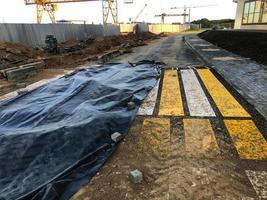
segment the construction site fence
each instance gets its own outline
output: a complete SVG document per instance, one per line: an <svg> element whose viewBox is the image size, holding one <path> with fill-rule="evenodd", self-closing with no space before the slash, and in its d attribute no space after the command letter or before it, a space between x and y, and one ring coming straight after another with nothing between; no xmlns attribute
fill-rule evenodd
<svg viewBox="0 0 267 200"><path fill-rule="evenodd" d="M138 23L130 23L128 24L120 24L120 31L123 33L127 33L134 32L134 29L137 33L140 32L145 32L149 31L153 33L158 34L163 32L170 33L177 33L182 32L191 28L190 27L188 24L183 25L181 24L156 24Z"/></svg>
<svg viewBox="0 0 267 200"><path fill-rule="evenodd" d="M149 31L156 34L164 32L167 33L177 33L182 32L190 28L186 25L178 24L150 24L149 27Z"/></svg>
<svg viewBox="0 0 267 200"><path fill-rule="evenodd" d="M134 32L134 28L136 32L139 33L144 32L148 32L149 30L149 25L146 23L130 23L128 24L120 24L120 29L121 33L127 33Z"/></svg>
<svg viewBox="0 0 267 200"><path fill-rule="evenodd" d="M53 35L57 38L58 42L62 42L73 39L80 40L86 39L89 35L94 36L103 36L120 35L120 27L117 25L109 24L105 25L83 24L22 24L2 23L0 26L0 41L21 43L26 45L33 46L45 46L45 41L46 35Z"/></svg>

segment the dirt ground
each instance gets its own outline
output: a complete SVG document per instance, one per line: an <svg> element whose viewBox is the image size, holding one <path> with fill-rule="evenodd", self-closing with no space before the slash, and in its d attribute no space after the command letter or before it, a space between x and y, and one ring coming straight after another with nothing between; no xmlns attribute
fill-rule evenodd
<svg viewBox="0 0 267 200"><path fill-rule="evenodd" d="M262 64L267 65L267 32L251 31L217 31L213 30L211 31L206 31L202 33L201 32L198 36L218 46L236 54L245 57L250 58L255 61Z"/></svg>
<svg viewBox="0 0 267 200"><path fill-rule="evenodd" d="M116 151L106 164L102 168L89 184L82 188L72 199L75 200L101 200L105 199L118 200L130 199L143 200L147 199L162 200L195 199L251 199L256 196L253 191L238 164L230 159L223 159L219 157L208 158L212 155L200 156L188 156L185 152L183 142L183 130L181 126L181 119L177 118L168 119L154 118L149 118L137 117L131 129L128 137L121 143ZM142 171L144 175L144 181L140 184L135 185L130 182L128 176L129 172L137 168ZM167 129L161 125L170 121L170 125ZM141 129L145 119L148 124ZM156 128L157 132L150 131Z"/></svg>

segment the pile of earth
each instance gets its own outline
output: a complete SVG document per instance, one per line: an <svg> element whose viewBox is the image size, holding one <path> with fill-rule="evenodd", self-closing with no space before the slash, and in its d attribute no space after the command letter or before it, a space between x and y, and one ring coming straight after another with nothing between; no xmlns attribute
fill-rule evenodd
<svg viewBox="0 0 267 200"><path fill-rule="evenodd" d="M211 31L206 31L199 34L198 36L203 39L215 45L225 49L238 55L249 58L257 62L262 64L267 65L267 32L265 31L248 31L244 30L236 31L238 30L233 31L223 30L209 30Z"/></svg>
<svg viewBox="0 0 267 200"><path fill-rule="evenodd" d="M74 52L76 50L80 50L86 48L90 48L92 49L90 53L97 53L111 49L112 47L116 47L127 43L132 47L138 46L146 40L153 39L154 39L158 36L154 34L149 32L143 32L145 33L140 33L136 34L130 33L126 35L120 35L101 37L101 36L94 38L91 36L87 37L89 38L85 40L69 40L60 44L59 43L60 52L64 52L63 48L64 49L68 49L69 51L70 52Z"/></svg>
<svg viewBox="0 0 267 200"><path fill-rule="evenodd" d="M133 34L131 33L127 35L119 35L113 36L99 37L93 38L89 36L89 39L85 40L69 40L63 43L59 44L59 48L61 53L55 55L51 55L47 54L46 58L44 58L46 68L56 68L60 67L69 68L75 65L96 60L100 54L104 53L107 51L118 49L127 49L126 52L130 52L130 49L135 47L140 46L146 45L146 41L152 40L158 38L158 36L152 33L148 32Z"/></svg>
<svg viewBox="0 0 267 200"><path fill-rule="evenodd" d="M12 67L17 64L24 64L28 62L33 59L34 60L40 58L44 55L43 51L38 49L26 46L22 44L17 43L5 42L0 42L0 70L3 69L10 67Z"/></svg>
<svg viewBox="0 0 267 200"><path fill-rule="evenodd" d="M44 60L46 68L67 68L72 67L77 64L95 60L99 54L103 53L106 51L111 50L117 48L131 48L143 45L145 45L145 41L157 38L157 35L149 32L145 32L143 33L123 35L100 37L92 38L94 37L90 36L85 40L69 40L62 43L58 44L59 49L59 53L55 54L46 53L43 49L38 48L34 48L21 44L17 43L5 42L0 42L0 70L3 69L14 67L24 64L34 62L38 60Z"/></svg>

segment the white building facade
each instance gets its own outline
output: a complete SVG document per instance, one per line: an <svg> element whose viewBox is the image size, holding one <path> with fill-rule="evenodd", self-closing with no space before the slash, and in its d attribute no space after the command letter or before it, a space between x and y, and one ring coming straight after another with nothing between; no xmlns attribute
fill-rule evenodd
<svg viewBox="0 0 267 200"><path fill-rule="evenodd" d="M237 8L235 24L235 29L248 29L263 30L267 30L267 0L235 0L233 1L237 3Z"/></svg>

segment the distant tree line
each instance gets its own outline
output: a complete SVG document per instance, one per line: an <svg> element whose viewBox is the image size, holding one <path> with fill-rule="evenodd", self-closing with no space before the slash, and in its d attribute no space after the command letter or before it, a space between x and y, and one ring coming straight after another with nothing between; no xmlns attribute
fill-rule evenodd
<svg viewBox="0 0 267 200"><path fill-rule="evenodd" d="M191 23L200 25L203 28L213 28L215 26L221 26L227 28L233 28L234 26L234 22L236 21L232 19L228 19L214 20L210 20L206 18L201 18L203 19L192 21Z"/></svg>

